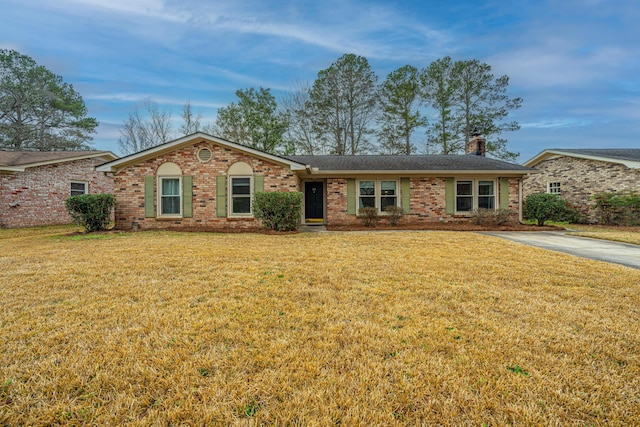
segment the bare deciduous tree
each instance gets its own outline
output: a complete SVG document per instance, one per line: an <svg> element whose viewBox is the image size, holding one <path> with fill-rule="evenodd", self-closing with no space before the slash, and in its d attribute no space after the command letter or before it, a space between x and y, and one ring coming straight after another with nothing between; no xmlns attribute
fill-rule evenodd
<svg viewBox="0 0 640 427"><path fill-rule="evenodd" d="M146 100L144 104L144 110L141 112L138 108L125 120L120 130L119 146L122 153L126 155L159 145L168 141L173 138L171 123L171 111L167 109L161 109L154 101Z"/></svg>
<svg viewBox="0 0 640 427"><path fill-rule="evenodd" d="M190 100L188 100L184 105L182 111L182 117L183 121L178 130L181 135L189 135L201 131L202 112L194 112Z"/></svg>
<svg viewBox="0 0 640 427"><path fill-rule="evenodd" d="M286 135L289 142L293 147L296 154L312 155L323 154L329 154L330 151L325 140L318 138L314 128L314 123L313 108L310 97L311 86L307 83L296 83L291 94L282 100L281 105L289 123Z"/></svg>

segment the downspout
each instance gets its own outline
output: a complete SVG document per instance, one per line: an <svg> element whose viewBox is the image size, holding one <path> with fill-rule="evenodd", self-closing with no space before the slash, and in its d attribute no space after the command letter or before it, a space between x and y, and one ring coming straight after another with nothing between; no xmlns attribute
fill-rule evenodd
<svg viewBox="0 0 640 427"><path fill-rule="evenodd" d="M522 198L523 194L522 183L523 180L521 176L518 182L518 194L519 198L518 203L518 208L519 222L523 224L523 208L522 204L523 202Z"/></svg>

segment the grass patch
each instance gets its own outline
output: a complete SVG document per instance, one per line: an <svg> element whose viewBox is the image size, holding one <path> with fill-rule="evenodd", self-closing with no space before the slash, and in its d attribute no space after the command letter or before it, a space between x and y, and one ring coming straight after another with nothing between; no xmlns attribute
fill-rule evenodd
<svg viewBox="0 0 640 427"><path fill-rule="evenodd" d="M247 424L266 425L606 425L637 425L640 382L640 291L640 271L621 266L597 262L471 233L435 232L307 233L284 235L155 232L129 234L127 239L49 239L33 233L3 240L0 267L0 425L179 425L194 422L205 425Z"/></svg>
<svg viewBox="0 0 640 427"><path fill-rule="evenodd" d="M0 240L15 238L32 237L39 237L60 235L83 231L83 228L77 225L72 224L68 225L48 226L19 228L0 228Z"/></svg>
<svg viewBox="0 0 640 427"><path fill-rule="evenodd" d="M594 238L598 239L622 242L631 244L640 245L640 227L627 227L605 226L582 225L574 224L566 226L571 230L568 234L577 236Z"/></svg>

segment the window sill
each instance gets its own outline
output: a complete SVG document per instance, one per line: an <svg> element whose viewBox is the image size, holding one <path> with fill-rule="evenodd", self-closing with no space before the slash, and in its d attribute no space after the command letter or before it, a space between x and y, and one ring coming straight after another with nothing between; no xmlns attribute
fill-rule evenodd
<svg viewBox="0 0 640 427"><path fill-rule="evenodd" d="M255 217L251 216L230 216L226 218L229 221L254 221L255 219Z"/></svg>
<svg viewBox="0 0 640 427"><path fill-rule="evenodd" d="M171 221L175 220L179 220L183 219L183 216L181 215L176 215L172 216L156 216L156 220L160 220L160 221L164 220Z"/></svg>

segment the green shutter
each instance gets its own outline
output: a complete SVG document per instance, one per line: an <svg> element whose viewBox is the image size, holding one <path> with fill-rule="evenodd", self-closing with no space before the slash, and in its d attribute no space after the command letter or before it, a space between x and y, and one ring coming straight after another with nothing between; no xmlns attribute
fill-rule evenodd
<svg viewBox="0 0 640 427"><path fill-rule="evenodd" d="M254 182L254 193L257 192L264 192L264 175L255 175L253 176Z"/></svg>
<svg viewBox="0 0 640 427"><path fill-rule="evenodd" d="M154 194L155 176L145 176L144 179L144 217L149 218L155 217L155 201Z"/></svg>
<svg viewBox="0 0 640 427"><path fill-rule="evenodd" d="M226 218L226 205L227 207L226 198L226 176L216 176L216 214L218 218Z"/></svg>
<svg viewBox="0 0 640 427"><path fill-rule="evenodd" d="M192 176L182 176L182 183L183 187L182 191L183 203L183 217L188 218L193 217L192 206L193 195Z"/></svg>
<svg viewBox="0 0 640 427"><path fill-rule="evenodd" d="M401 205L405 214L410 213L410 178L401 178Z"/></svg>
<svg viewBox="0 0 640 427"><path fill-rule="evenodd" d="M455 215L455 183L453 177L447 177L445 183L445 204L446 202L445 213L448 215Z"/></svg>
<svg viewBox="0 0 640 427"><path fill-rule="evenodd" d="M500 209L509 209L509 179L505 177L501 177L503 178L500 178L500 190L499 188L500 194Z"/></svg>
<svg viewBox="0 0 640 427"><path fill-rule="evenodd" d="M352 179L347 179L347 214L354 215L356 214L356 184L355 179L351 178Z"/></svg>

